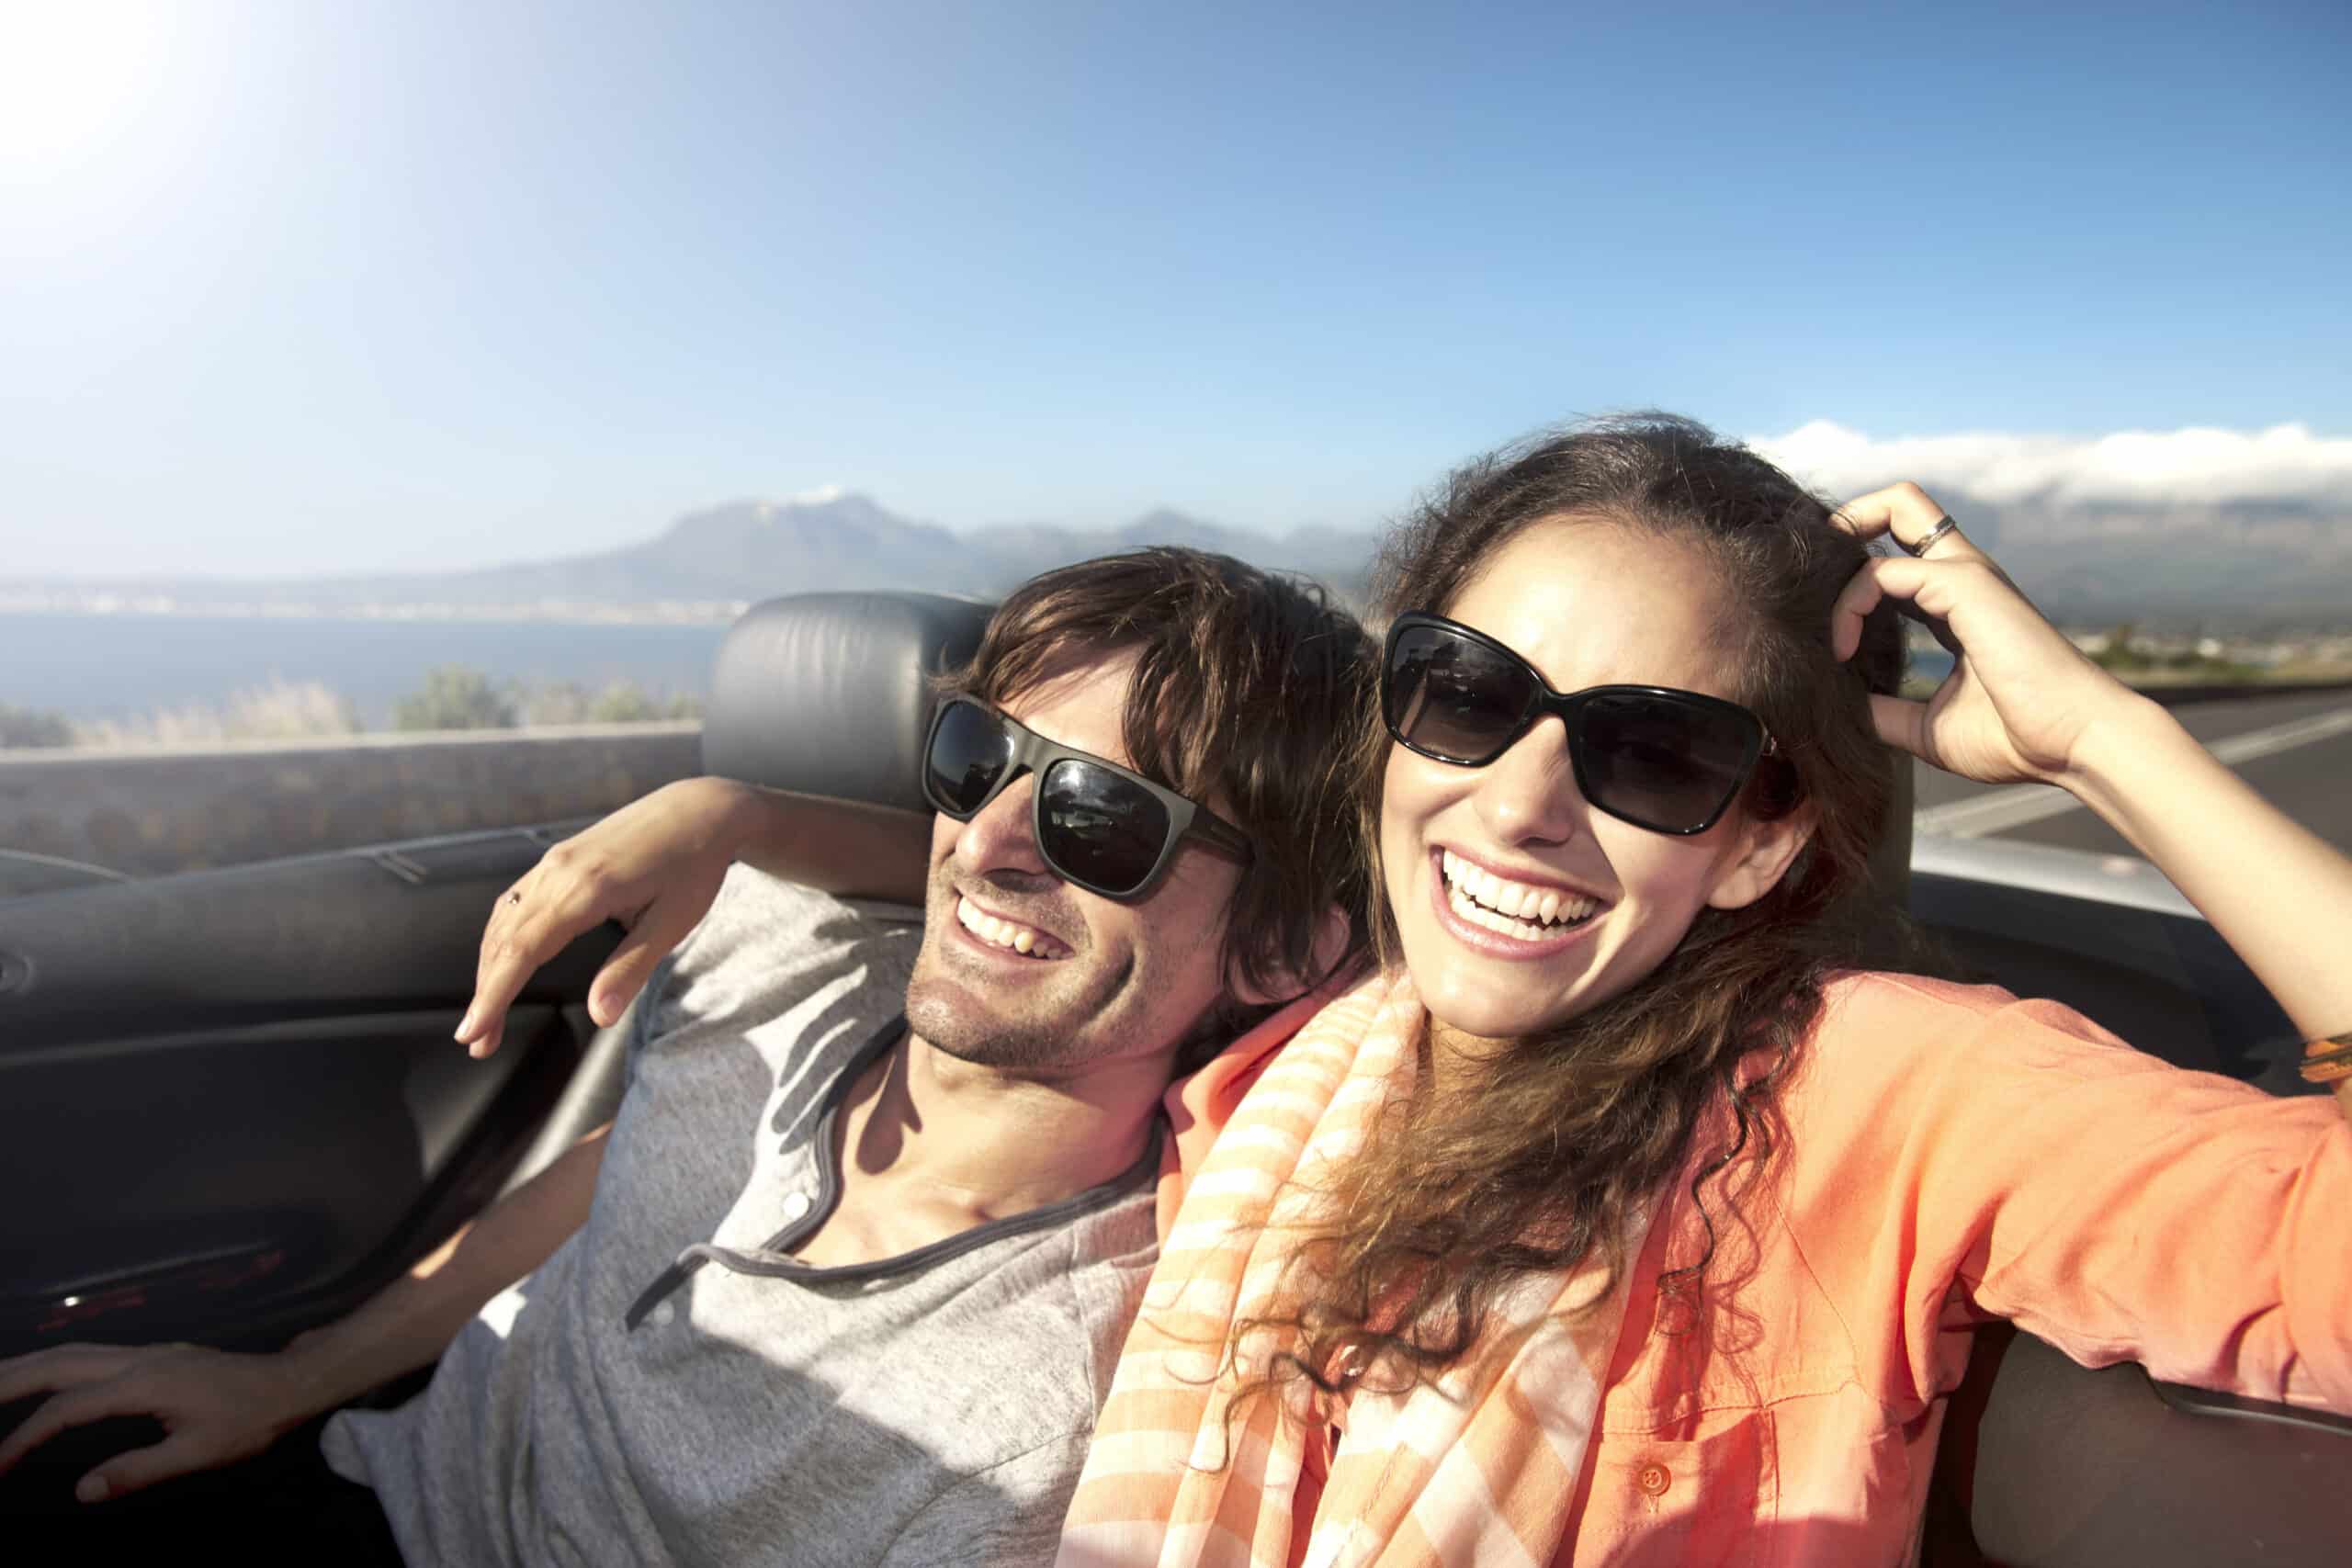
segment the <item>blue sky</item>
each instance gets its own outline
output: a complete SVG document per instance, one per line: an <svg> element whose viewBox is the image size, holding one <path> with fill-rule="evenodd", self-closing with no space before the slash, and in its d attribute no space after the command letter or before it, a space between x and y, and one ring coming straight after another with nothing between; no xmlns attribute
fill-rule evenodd
<svg viewBox="0 0 2352 1568"><path fill-rule="evenodd" d="M2290 424L2340 457L2352 434L2350 11L2341 4L1902 8L973 4L116 4L0 11L0 576L469 566L640 539L695 505L843 484L944 524L1119 521L1159 503L1248 527L1374 524L1461 457L1571 413L1660 404L1758 437L1826 420L1877 441L2004 432L2025 441Z"/></svg>

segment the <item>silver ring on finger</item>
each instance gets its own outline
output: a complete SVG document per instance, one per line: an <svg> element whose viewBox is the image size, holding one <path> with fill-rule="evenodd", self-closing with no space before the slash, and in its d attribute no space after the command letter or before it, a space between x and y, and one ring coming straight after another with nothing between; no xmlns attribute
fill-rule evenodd
<svg viewBox="0 0 2352 1568"><path fill-rule="evenodd" d="M1903 547L1914 558L1924 558L1932 547L1947 535L1956 530L1959 525L1947 513L1924 536L1915 543L1903 544Z"/></svg>

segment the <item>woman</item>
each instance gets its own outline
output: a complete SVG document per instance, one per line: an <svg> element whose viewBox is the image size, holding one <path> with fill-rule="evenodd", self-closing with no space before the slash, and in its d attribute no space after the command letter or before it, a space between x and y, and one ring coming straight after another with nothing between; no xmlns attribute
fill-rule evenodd
<svg viewBox="0 0 2352 1568"><path fill-rule="evenodd" d="M2198 903L2312 1038L2352 1025L2352 863L2265 805L2158 710L2080 657L1915 487L1882 491L1834 514L1767 463L1685 423L1646 418L1551 437L1469 465L1390 545L1381 598L1391 621L1381 721L1365 750L1367 838L1385 893L1387 966L1305 1023L1288 1016L1219 1060L1195 1088L1231 1120L1193 1179L1114 1386L1065 1541L1065 1561L1568 1561L1894 1560L1916 1532L1943 1406L1977 1321L2008 1316L2089 1364L2136 1358L2161 1376L2301 1403L2352 1408L2352 1272L2341 1265L2352 1134L2327 1101L2285 1101L2132 1055L2065 1009L1865 969L1874 941L1865 868L1905 750L1978 781L2059 784L2122 832ZM1937 622L1960 656L1930 703L1898 701L1897 604ZM1216 1089L1255 1078L1235 1107ZM1865 554L1884 535L1908 554Z"/></svg>

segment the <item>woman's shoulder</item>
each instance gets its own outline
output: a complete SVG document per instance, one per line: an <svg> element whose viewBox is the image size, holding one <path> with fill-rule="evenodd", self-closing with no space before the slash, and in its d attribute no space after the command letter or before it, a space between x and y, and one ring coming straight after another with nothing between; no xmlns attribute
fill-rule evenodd
<svg viewBox="0 0 2352 1568"><path fill-rule="evenodd" d="M1815 1043L1899 1031L1904 1036L1932 1041L1956 1035L1972 1039L2012 1031L2028 1034L2047 1032L2104 1047L2124 1047L2124 1042L2075 1010L2045 998L2021 998L1995 984L1970 984L1898 971L1843 971L1823 987L1823 1006L1813 1032Z"/></svg>
<svg viewBox="0 0 2352 1568"><path fill-rule="evenodd" d="M2052 1074L2072 1080L2168 1069L2082 1014L2054 1000L2019 998L1997 986L1964 984L1916 975L1870 970L1838 975L1825 987L1822 1008L1802 1049L1791 1092L1797 1100L1819 1102L1850 1099L1857 1108L1883 1108L1893 1100L1969 1092L2002 1078L2047 1081Z"/></svg>

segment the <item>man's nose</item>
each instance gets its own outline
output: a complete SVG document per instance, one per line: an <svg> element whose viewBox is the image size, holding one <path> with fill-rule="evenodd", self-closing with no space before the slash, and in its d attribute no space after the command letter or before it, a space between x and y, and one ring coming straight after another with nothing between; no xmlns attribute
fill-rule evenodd
<svg viewBox="0 0 2352 1568"><path fill-rule="evenodd" d="M1014 874L1050 875L1051 872L1040 854L1034 829L1034 775L1025 774L1013 782L961 827L956 841L956 859L962 867L975 874Z"/></svg>
<svg viewBox="0 0 2352 1568"><path fill-rule="evenodd" d="M1560 843L1573 837L1582 824L1587 806L1577 787L1569 758L1566 726L1558 717L1547 715L1482 771L1474 804L1481 822L1499 843Z"/></svg>

